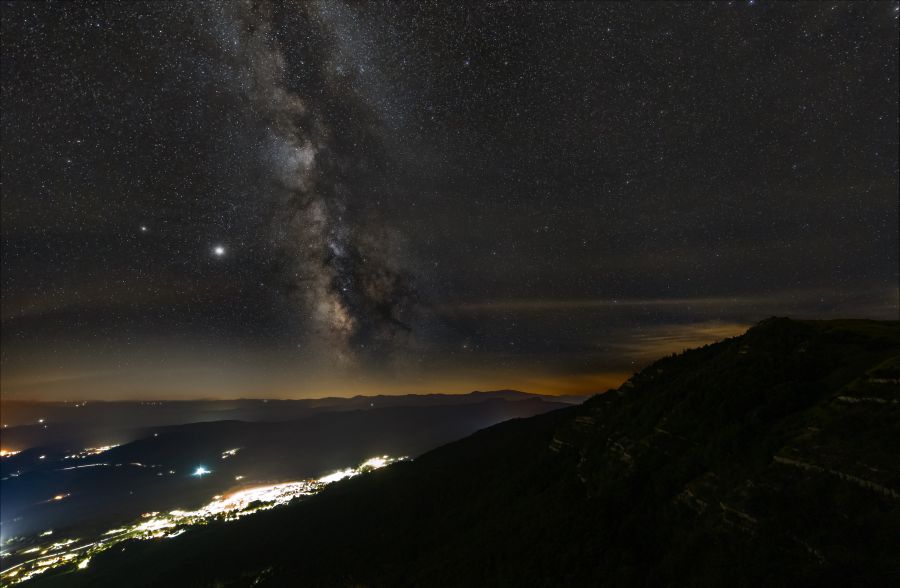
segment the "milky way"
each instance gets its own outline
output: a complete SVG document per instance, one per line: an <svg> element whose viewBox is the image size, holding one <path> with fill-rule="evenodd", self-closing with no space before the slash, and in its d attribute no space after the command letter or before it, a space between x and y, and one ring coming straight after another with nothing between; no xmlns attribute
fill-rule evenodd
<svg viewBox="0 0 900 588"><path fill-rule="evenodd" d="M408 272L401 268L393 228L361 214L360 200L366 195L355 194L348 184L357 168L373 158L371 152L362 158L356 149L342 149L348 139L336 136L328 121L327 104L334 101L351 105L350 116L366 117L365 104L329 71L333 31L317 5L311 3L292 7L302 13L301 30L292 31L326 47L313 47L300 66L314 69L321 85L319 97L306 95L303 88L287 83L285 57L273 28L273 14L269 4L243 3L210 7L223 62L233 71L231 88L244 94L257 122L264 128L264 138L258 151L261 175L259 196L272 204L271 238L276 250L281 253L286 287L295 299L297 312L310 320L308 324L339 360L352 362L367 357L381 358L407 350L416 340L414 325L421 308Z"/></svg>

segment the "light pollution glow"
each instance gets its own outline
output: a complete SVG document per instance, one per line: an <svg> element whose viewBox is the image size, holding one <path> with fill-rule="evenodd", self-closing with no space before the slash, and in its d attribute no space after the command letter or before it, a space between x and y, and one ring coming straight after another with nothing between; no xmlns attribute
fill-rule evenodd
<svg viewBox="0 0 900 588"><path fill-rule="evenodd" d="M473 390L512 389L547 395L599 393L619 386L636 371L659 357L741 334L750 324L742 322L710 322L701 324L665 325L635 330L620 340L600 338L588 345L598 347L597 355L607 358L595 368L571 368L554 364L553 358L481 358L455 357L429 370L411 370L396 374L353 372L327 368L318 371L288 367L276 360L260 362L257 356L226 350L217 357L198 357L186 351L181 360L166 359L165 369L159 369L162 361L150 351L144 351L141 361L133 361L128 369L115 369L93 363L92 359L74 355L68 359L60 357L54 366L34 365L4 370L0 380L0 394L4 400L165 400L263 398L295 399L334 396L467 393ZM596 364L588 348L578 362ZM180 355L167 350L165 355Z"/></svg>

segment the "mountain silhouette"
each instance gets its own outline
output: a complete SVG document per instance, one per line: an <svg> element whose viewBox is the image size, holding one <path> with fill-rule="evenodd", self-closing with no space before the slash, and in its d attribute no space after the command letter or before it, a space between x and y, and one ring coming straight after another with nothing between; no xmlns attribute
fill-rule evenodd
<svg viewBox="0 0 900 588"><path fill-rule="evenodd" d="M409 461L327 487L320 495L231 523L215 523L170 540L131 542L95 557L88 569L37 579L35 586L819 586L888 586L900 580L900 322L852 321L799 321L773 317L743 335L656 361L620 387L574 406L493 426Z"/></svg>

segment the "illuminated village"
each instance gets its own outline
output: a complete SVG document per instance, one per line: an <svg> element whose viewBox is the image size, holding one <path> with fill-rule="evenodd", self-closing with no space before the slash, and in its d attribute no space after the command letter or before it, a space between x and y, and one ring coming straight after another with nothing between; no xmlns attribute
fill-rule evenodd
<svg viewBox="0 0 900 588"><path fill-rule="evenodd" d="M313 495L329 484L382 467L407 458L395 458L386 455L371 458L356 467L338 470L321 478L240 489L230 494L214 496L211 502L196 510L173 510L165 513L157 512L144 513L139 520L129 525L107 531L97 538L56 538L52 529L44 531L34 538L13 537L7 540L0 554L5 565L7 558L28 558L0 571L0 585L9 586L20 583L49 570L67 566L77 569L86 569L94 555L126 540L144 540L172 538L184 533L192 526L206 524L213 521L232 521L251 514L283 505L297 498ZM192 475L199 477L213 473L203 466L197 466ZM238 450L223 451L223 457L234 455ZM24 542L28 548L17 549ZM85 450L85 454L93 454L92 450ZM66 496L53 497L60 500Z"/></svg>

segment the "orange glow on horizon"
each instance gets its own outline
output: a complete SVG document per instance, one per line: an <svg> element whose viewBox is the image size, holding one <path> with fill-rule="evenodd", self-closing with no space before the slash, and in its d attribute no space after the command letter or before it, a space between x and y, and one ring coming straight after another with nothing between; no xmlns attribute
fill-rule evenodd
<svg viewBox="0 0 900 588"><path fill-rule="evenodd" d="M372 373L326 365L319 366L318 372L305 372L297 368L278 371L254 362L252 357L241 358L225 368L188 357L182 369L172 369L161 376L155 366L142 364L125 371L69 358L71 365L49 369L35 365L11 372L5 369L0 387L0 401L148 401L270 399L310 399L380 395L435 394L465 394L472 391L513 390L550 396L594 394L617 388L633 374L659 358L744 333L749 324L737 322L707 321L699 323L661 325L631 332L628 336L616 341L598 340L594 345L599 349L597 361L606 356L610 366L597 365L596 370L567 373L550 358L546 362L523 359L515 363L476 359L476 365L440 364L429 370L421 369L401 373L388 371ZM587 354L578 360L588 365L595 361Z"/></svg>

